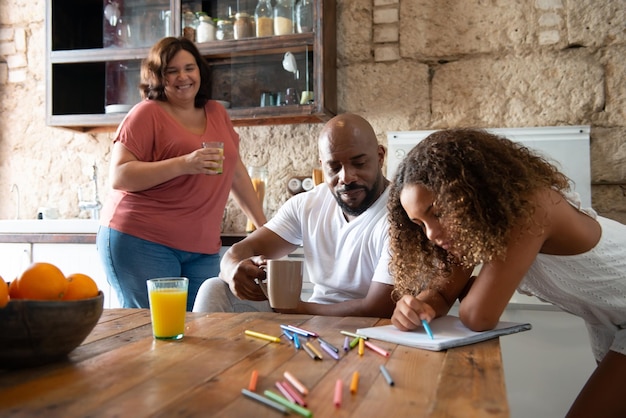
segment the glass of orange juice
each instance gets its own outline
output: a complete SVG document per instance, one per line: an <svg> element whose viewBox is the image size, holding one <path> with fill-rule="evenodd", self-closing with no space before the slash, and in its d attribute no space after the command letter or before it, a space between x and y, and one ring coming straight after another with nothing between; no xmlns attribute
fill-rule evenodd
<svg viewBox="0 0 626 418"><path fill-rule="evenodd" d="M188 290L188 279L185 277L166 277L162 278L156 278L147 280L153 334L156 339L173 340L177 340L183 338L184 332L186 309L186 305Z"/></svg>
<svg viewBox="0 0 626 418"><path fill-rule="evenodd" d="M210 142L203 142L202 145L203 148L217 149L219 153L220 160L216 162L220 163L219 164L219 167L215 168L213 171L218 174L222 174L223 172L223 163L224 147L224 143L219 141L214 141Z"/></svg>

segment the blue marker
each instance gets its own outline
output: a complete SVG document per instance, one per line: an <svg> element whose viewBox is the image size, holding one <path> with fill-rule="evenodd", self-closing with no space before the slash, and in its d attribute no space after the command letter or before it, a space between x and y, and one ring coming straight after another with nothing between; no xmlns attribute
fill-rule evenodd
<svg viewBox="0 0 626 418"><path fill-rule="evenodd" d="M430 339L434 339L434 336L427 321L423 319L421 321L424 328Z"/></svg>

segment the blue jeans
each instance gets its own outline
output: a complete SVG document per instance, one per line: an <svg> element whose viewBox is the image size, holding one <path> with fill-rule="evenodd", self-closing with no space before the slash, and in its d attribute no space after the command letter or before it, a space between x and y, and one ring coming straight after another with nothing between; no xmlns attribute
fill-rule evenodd
<svg viewBox="0 0 626 418"><path fill-rule="evenodd" d="M114 290L122 307L127 308L149 308L149 304L146 280L158 277L178 277L183 276L189 278L189 285L187 303L187 311L192 310L199 287L207 278L217 276L219 272L220 254L205 254L183 251L135 237L101 225L97 235L97 249L106 272L107 280Z"/></svg>

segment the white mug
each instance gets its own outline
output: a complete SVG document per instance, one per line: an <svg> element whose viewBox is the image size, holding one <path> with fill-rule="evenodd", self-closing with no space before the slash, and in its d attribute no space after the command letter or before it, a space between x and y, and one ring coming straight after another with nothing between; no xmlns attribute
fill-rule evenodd
<svg viewBox="0 0 626 418"><path fill-rule="evenodd" d="M303 274L303 260L278 259L276 260L267 260L266 273L266 281L259 283L272 308L281 309L293 309L297 308L300 298L302 288Z"/></svg>

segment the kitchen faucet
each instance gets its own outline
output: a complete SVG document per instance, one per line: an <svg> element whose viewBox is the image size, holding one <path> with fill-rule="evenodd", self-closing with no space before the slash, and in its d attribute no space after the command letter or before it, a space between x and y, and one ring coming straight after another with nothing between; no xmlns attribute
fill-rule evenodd
<svg viewBox="0 0 626 418"><path fill-rule="evenodd" d="M78 192L78 196L79 200L78 205L80 210L91 210L91 219L99 219L99 213L102 206L101 202L99 200L98 188L98 184L97 167L95 163L92 167L93 170L90 179L94 185L94 193L93 200L89 201L82 200L82 190L79 186Z"/></svg>

